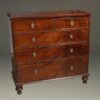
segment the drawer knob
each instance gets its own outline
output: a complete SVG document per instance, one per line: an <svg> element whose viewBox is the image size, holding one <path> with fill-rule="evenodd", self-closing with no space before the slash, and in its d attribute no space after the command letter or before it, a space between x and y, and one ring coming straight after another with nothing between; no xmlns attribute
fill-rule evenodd
<svg viewBox="0 0 100 100"><path fill-rule="evenodd" d="M70 66L70 70L73 71L74 69L74 67L72 66Z"/></svg>
<svg viewBox="0 0 100 100"><path fill-rule="evenodd" d="M72 52L74 51L72 47L70 50L70 53L74 53Z"/></svg>
<svg viewBox="0 0 100 100"><path fill-rule="evenodd" d="M69 35L70 39L73 39L73 35L71 34Z"/></svg>
<svg viewBox="0 0 100 100"><path fill-rule="evenodd" d="M32 21L31 28L34 28L35 26L35 25Z"/></svg>
<svg viewBox="0 0 100 100"><path fill-rule="evenodd" d="M36 57L37 55L35 51L33 54L33 57Z"/></svg>
<svg viewBox="0 0 100 100"><path fill-rule="evenodd" d="M36 40L36 38L34 37L32 37L32 42L35 42Z"/></svg>
<svg viewBox="0 0 100 100"><path fill-rule="evenodd" d="M38 70L36 68L34 71L35 76L38 72Z"/></svg>
<svg viewBox="0 0 100 100"><path fill-rule="evenodd" d="M74 25L74 21L72 20L71 19L70 25L73 26Z"/></svg>

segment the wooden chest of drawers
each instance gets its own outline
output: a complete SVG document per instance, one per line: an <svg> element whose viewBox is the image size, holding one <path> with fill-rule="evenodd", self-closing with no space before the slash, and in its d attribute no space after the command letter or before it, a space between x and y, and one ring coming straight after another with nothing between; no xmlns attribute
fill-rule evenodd
<svg viewBox="0 0 100 100"><path fill-rule="evenodd" d="M32 82L58 78L58 79L62 77L72 76L81 75L83 80L83 83L86 83L88 78L88 71L89 51L89 40L90 20L90 15L89 13L77 10L78 11L63 11L45 12L25 13L16 14L18 13L10 14L7 15L10 17L12 34L11 33L12 38L13 54L13 74L16 86L16 89L19 95L22 93L23 85Z"/></svg>

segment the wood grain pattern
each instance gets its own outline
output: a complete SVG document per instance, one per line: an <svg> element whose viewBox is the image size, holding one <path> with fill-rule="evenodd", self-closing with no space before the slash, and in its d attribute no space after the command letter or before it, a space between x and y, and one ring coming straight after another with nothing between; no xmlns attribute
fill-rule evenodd
<svg viewBox="0 0 100 100"><path fill-rule="evenodd" d="M17 66L18 70L17 68L18 72L18 76L17 76L19 84L20 83L24 83L36 81L48 79L61 77L70 76L83 74L87 74L88 72L88 57L84 57L82 58L78 58L68 59L67 61L67 59L59 61L56 61L44 62L32 64L20 65ZM34 70L37 70L37 74L34 73ZM69 69L72 67L70 66L73 66L73 70Z"/></svg>
<svg viewBox="0 0 100 100"><path fill-rule="evenodd" d="M64 45L58 46L51 46L47 47L35 48L23 49L19 49L15 51L15 55L16 63L27 63L39 61L46 60L48 60L60 58L77 56L88 55L88 48L89 50L88 45L88 43L86 42L82 44L72 45L66 45L62 46ZM33 53L36 53L36 57L33 57ZM73 51L71 54L70 50L73 49Z"/></svg>
<svg viewBox="0 0 100 100"><path fill-rule="evenodd" d="M34 19L30 20L26 20L16 21L12 21L12 26L13 24L12 29L13 27L13 32L32 32L42 30L47 30L52 28L52 19ZM34 27L33 29L31 26L31 25L33 22L35 26Z"/></svg>
<svg viewBox="0 0 100 100"><path fill-rule="evenodd" d="M87 27L89 27L89 17L71 17L67 18L57 18L53 20L53 28L57 29L61 29L72 28ZM73 21L73 25L71 25L71 21Z"/></svg>
<svg viewBox="0 0 100 100"><path fill-rule="evenodd" d="M10 17L12 29L13 53L13 72L16 88L18 94L21 94L23 89L23 85L28 83L31 82L39 81L51 79L65 77L71 76L82 75L83 84L84 83L86 83L88 78L88 72L89 52L89 45L90 19L90 15L92 14L83 11L77 10L73 11L58 11L44 12L24 13L20 13L8 14L9 18ZM35 38L35 40L33 39L31 38Z"/></svg>
<svg viewBox="0 0 100 100"><path fill-rule="evenodd" d="M69 44L73 43L73 44L78 42L87 41L89 37L89 35L88 37L89 33L88 30L84 29L82 30L75 30L65 31L57 32L59 31L53 32L42 32L30 33L14 34L14 43L15 43L14 45L15 49L23 48L32 47L36 47L49 45L56 44L65 43ZM32 41L32 38L35 38L35 41ZM72 34L73 38L70 37Z"/></svg>

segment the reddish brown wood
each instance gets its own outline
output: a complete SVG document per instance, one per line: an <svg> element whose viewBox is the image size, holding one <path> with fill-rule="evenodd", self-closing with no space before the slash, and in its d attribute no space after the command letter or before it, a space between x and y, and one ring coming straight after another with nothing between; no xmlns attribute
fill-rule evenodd
<svg viewBox="0 0 100 100"><path fill-rule="evenodd" d="M17 33L24 32L22 33L33 32L39 31L50 30L48 31L56 29L61 29L62 31L62 29L77 28L88 28L89 26L89 17L70 17L66 18L60 18L46 19L36 19L26 20L16 21L12 21L13 28L13 32L16 33ZM31 25L33 22L35 26L34 27L33 29L31 26ZM71 26L71 22L72 20L74 24L72 25Z"/></svg>
<svg viewBox="0 0 100 100"><path fill-rule="evenodd" d="M88 55L88 48L89 50L88 45L88 43L86 42L82 44L72 45L57 46L42 47L40 48L35 48L23 49L19 49L15 51L15 55L16 63L29 63L38 61L47 60L55 59L59 58L72 57L79 56ZM33 53L36 53L36 57L33 57ZM71 54L70 50L73 49L73 51Z"/></svg>
<svg viewBox="0 0 100 100"><path fill-rule="evenodd" d="M48 79L61 77L70 76L83 74L87 74L88 72L88 57L81 57L83 58L78 58L68 59L55 61L45 62L37 63L33 64L19 65L17 66L18 74L18 82L20 82L24 83L36 81ZM34 73L35 70L37 70L37 73ZM73 69L70 68L73 67Z"/></svg>
<svg viewBox="0 0 100 100"><path fill-rule="evenodd" d="M71 76L82 75L83 83L86 83L88 78L87 76L88 74L89 43L89 39L90 15L89 13L77 10L78 11L69 11L49 12L30 13L18 14L8 14L11 20L12 29L13 47L13 64L13 73L17 92L20 94L22 93L22 86L30 82L40 81L45 80L64 77ZM30 27L33 22L35 24L34 28ZM33 42L32 41L33 36L37 40ZM33 53L36 53L36 57L33 57ZM73 38L70 38L70 35L73 35ZM74 52L71 53L70 50Z"/></svg>
<svg viewBox="0 0 100 100"><path fill-rule="evenodd" d="M38 12L34 12L28 13L30 12L26 13L11 13L13 14L9 13L8 12L8 17L9 15L10 19L15 20L21 20L25 19L29 18L27 19L32 18L53 18L58 17L56 18L61 17L68 17L72 16L70 17L75 16L90 16L91 14L90 13L78 10L72 10L68 11L50 11Z"/></svg>
<svg viewBox="0 0 100 100"><path fill-rule="evenodd" d="M22 33L14 34L14 43L15 49L21 48L34 47L48 45L57 44L64 43L71 44L71 43L73 44L78 42L87 41L89 37L88 36L89 34L88 29L85 29L81 30L75 30L65 31L57 32L59 31L53 32L44 32L28 33ZM35 38L35 41L32 41L32 38ZM72 39L70 36L71 34L73 37Z"/></svg>
<svg viewBox="0 0 100 100"><path fill-rule="evenodd" d="M60 29L73 28L87 27L89 27L89 17L71 17L67 18L57 18L53 20L53 26L55 29L59 29L60 27ZM71 21L73 21L73 25L71 25Z"/></svg>
<svg viewBox="0 0 100 100"><path fill-rule="evenodd" d="M17 21L13 21L12 23L13 27L12 25L13 29L13 32L33 32L39 30L45 30L46 29L47 30L52 28L52 22L51 24L52 20L50 19L37 19L39 20L35 19L31 19L33 20L27 20ZM34 27L33 29L31 26L32 22L35 26Z"/></svg>

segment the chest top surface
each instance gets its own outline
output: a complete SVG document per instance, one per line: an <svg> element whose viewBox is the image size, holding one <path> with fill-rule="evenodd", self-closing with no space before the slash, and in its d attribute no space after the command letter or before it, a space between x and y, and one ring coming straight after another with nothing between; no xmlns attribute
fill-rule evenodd
<svg viewBox="0 0 100 100"><path fill-rule="evenodd" d="M10 18L11 19L18 19L27 18L25 19L30 18L50 18L54 17L52 18L61 17L67 17L80 16L90 16L91 14L90 13L78 10L71 10L69 11L48 11L36 12L32 12L18 13L8 13L8 15Z"/></svg>

